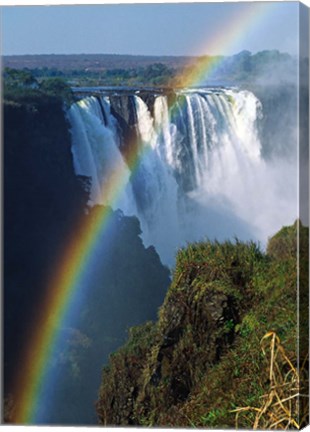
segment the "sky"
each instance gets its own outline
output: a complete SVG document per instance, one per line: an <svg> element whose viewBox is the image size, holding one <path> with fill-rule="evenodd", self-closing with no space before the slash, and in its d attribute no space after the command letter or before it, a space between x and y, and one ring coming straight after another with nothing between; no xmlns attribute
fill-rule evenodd
<svg viewBox="0 0 310 432"><path fill-rule="evenodd" d="M298 47L298 2L270 2L271 7L267 8L265 12L248 22L246 18L255 4L250 2L232 3L186 3L122 4L51 6L1 6L2 24L2 55L25 54L63 54L96 53L150 55L231 55L246 49L254 53L266 49L274 49L296 55ZM238 26L234 32L228 30L234 21L238 21L239 16L246 17L243 21L239 19ZM217 39L223 39L227 30L227 42L216 43Z"/></svg>

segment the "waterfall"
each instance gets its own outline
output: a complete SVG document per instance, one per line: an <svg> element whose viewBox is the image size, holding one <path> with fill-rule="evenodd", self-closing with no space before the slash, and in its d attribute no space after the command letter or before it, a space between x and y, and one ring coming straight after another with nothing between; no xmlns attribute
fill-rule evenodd
<svg viewBox="0 0 310 432"><path fill-rule="evenodd" d="M252 92L231 88L204 89L187 89L176 91L173 104L169 107L169 96L161 94L155 95L152 107L143 94L129 94L131 115L118 111L118 116L111 114L117 95L89 96L74 104L70 109L68 115L71 123L72 145L75 173L91 177L91 204L109 204L122 210L124 214L137 216L141 222L143 240L146 246L154 244L164 263L173 265L176 250L185 243L215 237L220 240L237 236L241 239L252 239L266 242L267 238L283 224L291 224L296 216L296 176L293 151L291 160L285 160L279 155L277 159L266 161L262 155L262 144L259 132L259 124L263 116L262 105ZM135 136L138 161L134 169L127 165L125 148L133 143L126 142L124 124ZM107 183L113 173L122 176L124 187L116 202L112 193L107 193ZM128 118L135 119L133 124L128 124ZM290 176L284 177L286 171Z"/></svg>
<svg viewBox="0 0 310 432"><path fill-rule="evenodd" d="M126 215L136 215L137 211L131 185L129 180L131 173L124 160L119 149L117 130L115 119L111 116L108 98L102 98L98 99L92 96L73 104L68 113L69 120L71 124L71 129L73 142L72 149L75 172L78 175L90 176L91 180L91 185L90 204L100 204L111 205L113 209L116 209L114 203L115 198L114 192L108 185L111 178L117 171L122 178L125 185L118 198L116 207L121 209Z"/></svg>

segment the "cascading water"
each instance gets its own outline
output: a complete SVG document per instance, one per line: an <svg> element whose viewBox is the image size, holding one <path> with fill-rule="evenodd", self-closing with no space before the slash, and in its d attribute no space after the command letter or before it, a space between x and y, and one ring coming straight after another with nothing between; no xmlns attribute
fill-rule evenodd
<svg viewBox="0 0 310 432"><path fill-rule="evenodd" d="M73 142L72 150L75 172L78 175L83 175L91 178L91 189L90 198L91 204L101 204L112 205L113 196L113 191L108 187L108 183L116 171L124 178L125 187L118 199L117 207L121 208L126 215L135 215L137 212L129 178L130 178L130 171L124 161L119 149L118 138L115 119L111 116L108 98L98 99L92 96L79 101L70 108L69 113ZM110 193L106 194L109 189Z"/></svg>
<svg viewBox="0 0 310 432"><path fill-rule="evenodd" d="M68 113L72 128L74 166L76 173L91 177L91 204L110 204L112 197L106 194L106 183L111 175L116 172L124 178L123 192L114 206L119 208L127 215L136 215L140 221L145 245L154 244L165 264L173 265L176 249L185 243L209 238L226 239L235 235L242 239L261 240L264 244L269 236L282 225L292 223L296 215L296 171L293 151L290 160L276 159L266 161L261 155L262 145L258 131L258 124L262 116L262 105L253 93L244 90L215 88L211 89L187 89L176 92L174 104L169 108L167 95L156 95L151 109L141 95L131 95L135 131L139 154L137 167L131 172L122 151L127 145L121 132L121 126L111 112L111 101L109 95L87 97L72 106ZM287 177L283 176L284 172L289 173Z"/></svg>

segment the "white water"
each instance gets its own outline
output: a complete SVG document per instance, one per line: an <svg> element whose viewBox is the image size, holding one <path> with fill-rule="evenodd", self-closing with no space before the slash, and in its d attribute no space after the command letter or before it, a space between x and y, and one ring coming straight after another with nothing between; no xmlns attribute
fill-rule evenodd
<svg viewBox="0 0 310 432"><path fill-rule="evenodd" d="M119 208L127 215L139 216L143 233L142 237L146 245L154 244L165 264L173 265L176 249L187 242L209 238L225 239L237 236L242 239L256 239L265 244L268 237L285 224L291 224L297 216L297 193L295 155L285 161L279 154L277 159L266 162L261 155L262 144L259 139L258 124L262 116L262 105L251 92L232 89L184 90L179 92L173 110L169 112L166 96L156 96L152 116L145 103L140 97L134 96L137 123L136 127L141 147L138 168L131 174L119 150L120 143L115 120L111 114L108 97L101 97L101 103L105 114L104 118L97 98L89 97L73 105L68 113L72 128L74 165L76 173L88 176L92 178L91 203L111 204L113 208ZM108 178L117 171L124 179L123 192L115 204L107 186Z"/></svg>
<svg viewBox="0 0 310 432"><path fill-rule="evenodd" d="M108 100L102 98L101 103L109 123L105 125L103 115L98 100L94 97L88 97L71 106L68 114L71 125L71 130L73 142L72 149L75 172L78 175L90 176L92 182L90 198L90 204L105 204L111 205L113 209L121 208L126 215L136 215L137 211L131 185L129 179L130 175L130 171L124 161L119 149L115 121L110 113ZM115 172L119 173L125 186L115 202L115 192L111 188L109 183Z"/></svg>

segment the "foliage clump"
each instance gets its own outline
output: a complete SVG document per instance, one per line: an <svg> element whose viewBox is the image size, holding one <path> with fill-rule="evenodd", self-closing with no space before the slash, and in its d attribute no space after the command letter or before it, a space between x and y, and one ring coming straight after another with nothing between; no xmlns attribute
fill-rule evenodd
<svg viewBox="0 0 310 432"><path fill-rule="evenodd" d="M72 90L65 80L59 77L53 78L48 78L44 79L40 82L35 78L29 70L18 70L9 68L5 68L3 72L3 93L4 103L13 105L22 106L22 104L26 104L30 110L35 111L38 106L58 103L64 103L69 105L74 102L74 98Z"/></svg>
<svg viewBox="0 0 310 432"><path fill-rule="evenodd" d="M296 255L298 247L301 274L299 280L307 281L308 241L308 231L298 220L293 226L284 228L269 241L266 254L255 243L229 242L207 242L190 245L178 253L174 277L163 304L156 324L146 324L134 332L127 344L110 358L109 366L104 369L97 407L100 424L108 425L138 425L142 426L230 428L235 426L235 409L242 407L259 407L270 386L269 366L270 360L261 349L260 342L266 333L276 334L285 348L285 357L279 354L277 367L284 370L286 358L290 360L293 370L297 370L301 362L306 362L307 346L300 346L299 352L296 342L298 325L296 295L298 273ZM248 427L255 422L255 411L249 410L248 414L238 418L238 427ZM303 413L298 413L301 420L298 425L307 424L306 403L301 406Z"/></svg>

